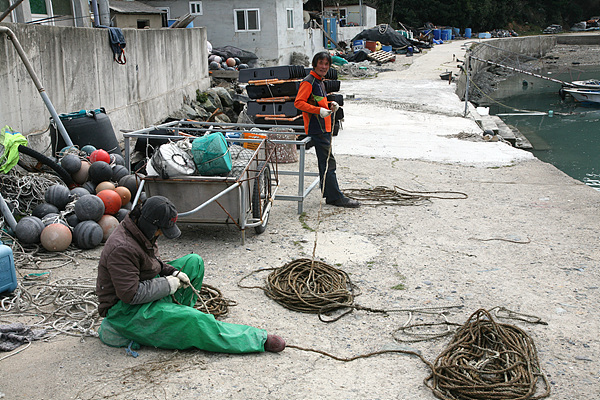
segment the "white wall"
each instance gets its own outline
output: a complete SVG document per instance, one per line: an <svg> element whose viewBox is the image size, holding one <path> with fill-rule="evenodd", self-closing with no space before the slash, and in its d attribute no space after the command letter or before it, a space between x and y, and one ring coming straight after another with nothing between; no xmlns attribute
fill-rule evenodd
<svg viewBox="0 0 600 400"><path fill-rule="evenodd" d="M228 45L252 52L258 56L261 66L289 64L291 53L303 48L304 42L304 36L302 6L302 0L203 0L203 15L195 17L194 26L206 27L208 39L214 47L220 47ZM260 31L252 31L236 32L234 24L234 9L260 9ZM292 8L294 12L294 29L287 30L286 8Z"/></svg>

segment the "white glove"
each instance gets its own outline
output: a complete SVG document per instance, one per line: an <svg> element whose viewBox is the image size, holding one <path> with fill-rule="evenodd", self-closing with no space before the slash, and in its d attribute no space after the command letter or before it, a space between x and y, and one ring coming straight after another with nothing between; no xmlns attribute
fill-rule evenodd
<svg viewBox="0 0 600 400"><path fill-rule="evenodd" d="M184 287L185 287L191 284L189 277L184 272L177 270L173 272L172 276L174 276L178 278L181 282Z"/></svg>
<svg viewBox="0 0 600 400"><path fill-rule="evenodd" d="M167 281L169 284L170 289L170 293L169 294L171 295L175 293L181 284L181 282L178 278L171 275L172 276L166 276Z"/></svg>
<svg viewBox="0 0 600 400"><path fill-rule="evenodd" d="M332 113L332 111L325 108L320 108L320 115L323 119L324 118L328 116Z"/></svg>
<svg viewBox="0 0 600 400"><path fill-rule="evenodd" d="M336 112L339 108L339 104L337 102L333 101L331 101L330 106L330 108L332 112Z"/></svg>

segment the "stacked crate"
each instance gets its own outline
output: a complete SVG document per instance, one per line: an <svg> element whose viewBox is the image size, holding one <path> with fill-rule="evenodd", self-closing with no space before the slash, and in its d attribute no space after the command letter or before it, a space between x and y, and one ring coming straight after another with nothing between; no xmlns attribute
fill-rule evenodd
<svg viewBox="0 0 600 400"><path fill-rule="evenodd" d="M248 96L251 100L247 102L247 115L253 119L256 124L271 124L294 125L299 126L298 130L303 130L302 112L294 106L295 98L302 80L310 73L311 69L300 66L286 65L288 66L280 66L248 69L240 70L239 81L243 83L248 83L246 90ZM331 68L323 81L330 101L335 101L341 106L343 105L343 95L334 93L340 91L340 82L337 75L337 70ZM340 108L336 114L336 121L334 127L334 135L339 129L339 120L343 118L343 110Z"/></svg>

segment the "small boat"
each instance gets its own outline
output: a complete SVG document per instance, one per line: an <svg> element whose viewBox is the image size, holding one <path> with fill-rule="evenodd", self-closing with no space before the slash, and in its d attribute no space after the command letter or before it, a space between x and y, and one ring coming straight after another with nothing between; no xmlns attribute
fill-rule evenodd
<svg viewBox="0 0 600 400"><path fill-rule="evenodd" d="M571 84L575 87L579 88L596 89L600 89L600 80L596 79L588 79L590 80L578 81L572 81Z"/></svg>
<svg viewBox="0 0 600 400"><path fill-rule="evenodd" d="M587 89L581 88L562 88L561 90L565 93L571 95L576 101L583 102L600 103L600 90Z"/></svg>

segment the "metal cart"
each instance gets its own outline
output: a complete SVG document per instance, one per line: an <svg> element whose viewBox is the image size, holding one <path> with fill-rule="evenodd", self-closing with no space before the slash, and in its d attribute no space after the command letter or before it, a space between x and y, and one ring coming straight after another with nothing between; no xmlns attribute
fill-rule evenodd
<svg viewBox="0 0 600 400"><path fill-rule="evenodd" d="M311 140L308 136L296 141L296 136L303 133L302 127L291 125L280 125L231 123L192 121L182 120L174 121L130 132L123 133L126 164L130 168L131 149L130 140L133 138L138 140L143 139L181 139L183 135L199 135L209 132L221 130L240 133L247 132L251 129L259 129L252 132L270 136L277 133L289 136L288 140L275 139L269 140L270 143L286 145L291 144L298 146L299 158L296 170L279 170L277 175L283 175L297 177L297 195L288 195L276 194L273 199L288 201L296 201L298 214L303 213L303 202L313 189L318 188L319 176L317 172L305 171L306 147ZM228 142L260 142L260 139L227 139ZM155 134L157 130L172 133L168 135ZM296 130L300 128L301 132L289 132L285 129ZM268 130L273 128L282 130L278 131Z"/></svg>
<svg viewBox="0 0 600 400"><path fill-rule="evenodd" d="M247 228L254 228L256 232L260 234L266 230L269 216L279 183L278 173L275 152L275 146L267 146L268 141L263 139L258 141L258 145L250 159L237 176L188 176L164 179L157 177L143 177L133 202L134 207L139 199L141 192L145 191L147 196L161 195L169 198L178 210L178 222L213 224L233 224L241 231L241 243L245 243L245 233ZM182 139L181 135L175 138Z"/></svg>

